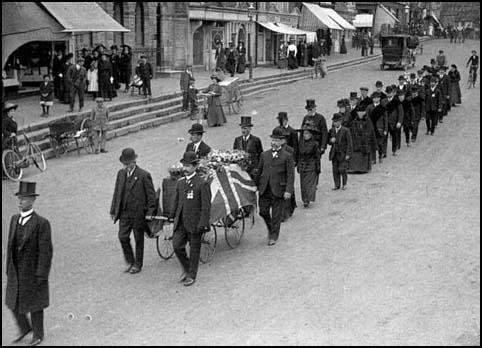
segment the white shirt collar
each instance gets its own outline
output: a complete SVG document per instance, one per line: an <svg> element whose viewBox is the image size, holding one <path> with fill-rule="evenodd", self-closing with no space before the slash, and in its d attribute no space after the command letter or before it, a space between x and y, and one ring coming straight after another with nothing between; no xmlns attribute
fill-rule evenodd
<svg viewBox="0 0 482 348"><path fill-rule="evenodd" d="M196 172L195 172L190 175L185 177L187 182L188 181L189 181L193 179L193 178L196 174Z"/></svg>
<svg viewBox="0 0 482 348"><path fill-rule="evenodd" d="M21 211L23 212L20 212L20 216L23 217L27 216L33 213L33 209L30 210L25 212Z"/></svg>
<svg viewBox="0 0 482 348"><path fill-rule="evenodd" d="M133 165L135 166L131 169L133 170L128 171L130 170L127 171L127 175L130 176L132 175L136 168L136 165Z"/></svg>
<svg viewBox="0 0 482 348"><path fill-rule="evenodd" d="M249 133L247 136L243 136L243 140L247 141L249 139L250 135Z"/></svg>
<svg viewBox="0 0 482 348"><path fill-rule="evenodd" d="M375 107L379 105L380 103L381 102L375 103L376 102L373 103Z"/></svg>
<svg viewBox="0 0 482 348"><path fill-rule="evenodd" d="M341 124L339 127L335 127L336 132L338 132L341 128Z"/></svg>

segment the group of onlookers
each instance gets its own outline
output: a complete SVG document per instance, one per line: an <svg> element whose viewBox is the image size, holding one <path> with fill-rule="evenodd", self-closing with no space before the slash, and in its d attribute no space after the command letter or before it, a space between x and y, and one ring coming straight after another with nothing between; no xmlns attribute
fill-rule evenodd
<svg viewBox="0 0 482 348"><path fill-rule="evenodd" d="M243 74L246 68L246 49L244 45L244 41L239 41L236 48L234 42L230 42L228 48L223 48L223 43L220 41L216 43L216 50L215 54L216 64L216 69L220 70L224 73L228 72L232 78L236 73Z"/></svg>

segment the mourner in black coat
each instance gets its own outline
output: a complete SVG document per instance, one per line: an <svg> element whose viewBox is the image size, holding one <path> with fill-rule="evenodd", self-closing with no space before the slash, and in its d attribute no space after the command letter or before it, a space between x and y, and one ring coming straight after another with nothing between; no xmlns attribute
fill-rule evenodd
<svg viewBox="0 0 482 348"><path fill-rule="evenodd" d="M56 98L62 101L64 94L63 88L64 89L64 81L66 71L64 63L66 58L64 57L62 51L58 50L56 55L53 59L52 67L52 71L54 86L54 94Z"/></svg>
<svg viewBox="0 0 482 348"><path fill-rule="evenodd" d="M152 97L151 86L151 80L153 77L153 70L151 64L147 62L147 56L143 55L140 57L142 61L140 65L139 66L139 71L138 69L139 76L142 80L143 84L142 86L145 99L146 98L148 98Z"/></svg>
<svg viewBox="0 0 482 348"><path fill-rule="evenodd" d="M386 144L388 132L388 119L387 112L385 106L381 102L381 94L378 92L374 92L371 97L373 101L373 104L369 105L366 110L368 116L372 122L374 129L377 143L377 147L379 162L382 163L382 158L386 156Z"/></svg>
<svg viewBox="0 0 482 348"><path fill-rule="evenodd" d="M372 104L372 100L368 95L368 87L361 87L360 90L361 94L357 109L357 111L365 111L368 106L368 105Z"/></svg>
<svg viewBox="0 0 482 348"><path fill-rule="evenodd" d="M277 118L281 128L285 134L285 140L287 145L293 149L294 161L296 167L297 162L299 147L298 132L288 124L288 116L286 112L279 112Z"/></svg>
<svg viewBox="0 0 482 348"><path fill-rule="evenodd" d="M25 182L20 182L18 195L21 214L16 214L11 218L8 238L6 263L7 285L5 296L6 305L13 313L20 331L14 343L18 342L33 330L32 346L38 344L44 339L43 316L43 309L49 307L49 290L48 279L52 261L53 250L51 236L51 229L49 221L36 213L33 209L35 197L39 195L35 193L35 183ZM31 312L31 324L29 323L26 314Z"/></svg>
<svg viewBox="0 0 482 348"><path fill-rule="evenodd" d="M103 54L100 59L98 63L98 75L99 93L101 98L112 100L112 98L116 97L117 93L115 92L113 83L114 79L114 72L113 67L111 63L108 59L106 54Z"/></svg>
<svg viewBox="0 0 482 348"><path fill-rule="evenodd" d="M440 90L437 85L437 79L433 76L430 81L430 88L426 90L426 97L425 101L426 111L426 120L427 130L426 134L429 134L434 135L434 130L437 125L440 113L442 113L443 102L442 94Z"/></svg>
<svg viewBox="0 0 482 348"><path fill-rule="evenodd" d="M79 98L79 111L82 111L84 104L84 98L87 82L87 71L83 66L84 58L79 58L76 64L70 66L66 74L66 79L68 80L70 89L69 93L70 97L69 96L70 107L69 111L72 112L74 108L76 94Z"/></svg>
<svg viewBox="0 0 482 348"><path fill-rule="evenodd" d="M425 118L426 113L425 100L425 87L422 85L414 85L411 90L412 98L412 104L414 113L413 117L412 128L412 142L415 142L417 138L418 132L419 123L422 118Z"/></svg>
<svg viewBox="0 0 482 348"><path fill-rule="evenodd" d="M396 91L389 85L386 90L388 96L386 100L385 106L387 110L388 121L389 131L392 141L392 153L395 157L397 151L400 147L400 133L399 131L401 128L403 120L403 108L399 100L395 95Z"/></svg>
<svg viewBox="0 0 482 348"><path fill-rule="evenodd" d="M255 176L255 170L258 165L260 156L263 151L262 142L259 138L251 134L251 127L252 129L251 117L245 117L243 116L239 125L241 128L242 135L235 138L233 146L233 150L240 150L244 151L248 154L249 158L248 164L245 169L252 178L256 177Z"/></svg>
<svg viewBox="0 0 482 348"><path fill-rule="evenodd" d="M207 144L202 141L202 137L205 132L202 125L195 123L188 132L191 134L191 143L187 144L185 152L191 151L194 152L197 158L200 159L207 157L210 152L211 152L211 148Z"/></svg>
<svg viewBox="0 0 482 348"><path fill-rule="evenodd" d="M191 65L187 65L185 71L181 72L180 81L180 88L183 94L182 110L187 112L189 105L189 92L190 82L195 80L193 74L191 70Z"/></svg>
<svg viewBox="0 0 482 348"><path fill-rule="evenodd" d="M329 133L329 142L331 146L329 158L332 162L333 176L335 185L334 190L340 189L341 180L342 178L342 190L346 189L347 181L347 176L348 162L351 156L353 149L352 138L349 129L340 125L344 116L336 112L333 117L333 126Z"/></svg>
<svg viewBox="0 0 482 348"><path fill-rule="evenodd" d="M400 95L399 98L402 104L404 112L403 125L403 129L405 136L407 147L411 146L410 145L411 133L413 136L413 123L415 119L415 111L412 102L412 97L411 92L408 92L404 95Z"/></svg>
<svg viewBox="0 0 482 348"><path fill-rule="evenodd" d="M279 237L280 228L283 212L284 200L289 200L294 192L294 163L292 155L281 148L282 139L284 136L281 130L275 129L272 133L272 148L262 153L259 162L257 172L258 174L256 180L259 192L259 199L260 215L264 220L268 229L268 245L274 245ZM272 212L270 215L270 208Z"/></svg>
<svg viewBox="0 0 482 348"><path fill-rule="evenodd" d="M152 216L158 207L158 203L150 173L137 166L135 161L137 157L133 149L127 148L123 150L119 160L124 164L125 168L118 171L110 212L112 220L116 223L119 219L119 231L118 235L128 267L126 271L133 274L141 271L143 264L144 240L144 231L147 231L147 227L146 220L152 220ZM133 231L136 244L136 249L135 258L130 242L130 232Z"/></svg>
<svg viewBox="0 0 482 348"><path fill-rule="evenodd" d="M439 70L439 80L438 85L442 95L442 111L439 115L439 122L443 124L443 117L447 115L448 111L450 111L451 107L450 92L450 79L448 75L446 73L446 67L440 67Z"/></svg>
<svg viewBox="0 0 482 348"><path fill-rule="evenodd" d="M300 175L300 182L301 196L305 209L309 206L310 202L314 202L316 198L316 188L320 172L320 168L317 167L319 156L319 145L314 139L313 135L317 132L317 128L310 126L306 126L299 130L301 134L299 144L299 149L297 163L297 170Z"/></svg>
<svg viewBox="0 0 482 348"><path fill-rule="evenodd" d="M197 274L200 255L201 241L202 234L210 230L211 194L210 185L196 173L196 167L198 160L194 152L190 151L185 153L181 161L183 165L186 176L177 182L173 206L170 214L170 218L174 223L173 229L174 231L172 243L176 254L183 268L183 272L180 279L186 287L194 284ZM188 259L185 246L188 241L190 245L190 256Z"/></svg>

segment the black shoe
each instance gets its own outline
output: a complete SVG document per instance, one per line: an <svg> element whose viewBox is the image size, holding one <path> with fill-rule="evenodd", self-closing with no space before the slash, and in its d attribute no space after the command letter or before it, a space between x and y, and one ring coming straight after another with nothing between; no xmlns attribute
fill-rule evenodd
<svg viewBox="0 0 482 348"><path fill-rule="evenodd" d="M141 268L137 266L133 266L129 272L131 274L136 274L140 272L141 272Z"/></svg>
<svg viewBox="0 0 482 348"><path fill-rule="evenodd" d="M308 202L304 202L303 204L304 208L308 208L310 203Z"/></svg>
<svg viewBox="0 0 482 348"><path fill-rule="evenodd" d="M346 185L343 185L341 189L344 190L348 189L347 188Z"/></svg>
<svg viewBox="0 0 482 348"><path fill-rule="evenodd" d="M429 135L429 131L428 132L427 130L426 135Z"/></svg>
<svg viewBox="0 0 482 348"><path fill-rule="evenodd" d="M332 190L338 190L341 188L339 187L336 187L332 188Z"/></svg>
<svg viewBox="0 0 482 348"><path fill-rule="evenodd" d="M131 270L133 266L133 264L132 264L128 265L128 266L124 271L124 273L130 273Z"/></svg>
<svg viewBox="0 0 482 348"><path fill-rule="evenodd" d="M434 132L430 132L432 133L429 135L434 136Z"/></svg>
<svg viewBox="0 0 482 348"><path fill-rule="evenodd" d="M100 152L103 153L108 153L108 151L104 149L101 149Z"/></svg>
<svg viewBox="0 0 482 348"><path fill-rule="evenodd" d="M42 338L33 338L31 342L30 341L30 346L35 346L40 344L43 340Z"/></svg>
<svg viewBox="0 0 482 348"><path fill-rule="evenodd" d="M268 242L268 246L272 246L276 244L276 241L272 239L271 238Z"/></svg>
<svg viewBox="0 0 482 348"><path fill-rule="evenodd" d="M182 283L186 281L187 277L187 276L186 272L183 272L179 278L179 282Z"/></svg>
<svg viewBox="0 0 482 348"><path fill-rule="evenodd" d="M195 279L189 278L190 277L186 278L186 279L183 284L185 286L190 286L194 284L195 283Z"/></svg>
<svg viewBox="0 0 482 348"><path fill-rule="evenodd" d="M17 343L21 341L24 337L32 331L32 329L30 329L26 331L25 332L18 335L12 342L13 343Z"/></svg>

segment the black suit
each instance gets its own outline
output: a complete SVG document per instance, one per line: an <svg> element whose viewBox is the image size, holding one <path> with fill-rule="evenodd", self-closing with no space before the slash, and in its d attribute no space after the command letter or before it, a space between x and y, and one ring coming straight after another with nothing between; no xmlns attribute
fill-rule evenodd
<svg viewBox="0 0 482 348"><path fill-rule="evenodd" d="M367 117L369 117L374 127L377 142L377 146L379 158L381 158L386 155L386 144L388 132L388 121L387 112L385 107L381 102L376 106L373 104L369 105L366 110L367 114Z"/></svg>
<svg viewBox="0 0 482 348"><path fill-rule="evenodd" d="M208 230L210 225L211 197L210 184L196 174L188 183L186 178L182 178L177 182L174 202L171 210L170 217L174 219L174 227L173 244L174 250L182 265L185 273L192 279L196 279L199 261L202 232ZM185 246L188 241L190 245L190 258L187 257Z"/></svg>
<svg viewBox="0 0 482 348"><path fill-rule="evenodd" d="M258 165L260 156L263 151L262 142L259 138L250 134L248 139L246 142L243 140L243 136L236 137L234 141L233 148L235 150L242 150L249 154L250 158L249 164L247 165L246 170L250 175L252 177L254 177L254 171Z"/></svg>
<svg viewBox="0 0 482 348"><path fill-rule="evenodd" d="M443 116L446 116L448 111L450 111L451 107L450 96L450 80L448 76L445 73L442 79L440 79L438 86L441 92L442 98L442 111L439 115L439 121L443 120Z"/></svg>
<svg viewBox="0 0 482 348"><path fill-rule="evenodd" d="M441 91L438 87L435 87L434 91L430 88L426 90L426 97L425 101L426 111L426 117L427 133L430 132L433 134L438 122L439 116L442 112L443 103Z"/></svg>
<svg viewBox="0 0 482 348"><path fill-rule="evenodd" d="M118 171L111 207L110 214L114 216L114 223L119 219L119 232L118 236L123 250L125 259L128 264L133 264L141 269L143 265L144 237L144 232L147 228L145 218L148 215L153 215L157 208L158 204L151 176L148 172L136 166L130 177L127 176L127 172L124 168ZM130 232L133 231L136 244L136 251L135 260L130 241Z"/></svg>
<svg viewBox="0 0 482 348"><path fill-rule="evenodd" d="M348 161L346 160L346 156L351 157L353 150L353 145L350 130L342 126L341 126L339 131L337 133L335 129L336 128L332 128L329 133L330 144L332 145L329 155L329 159L332 161L333 175L335 187L340 188L340 175L342 178L344 187L347 183L347 177ZM331 138L335 138L335 142L331 142Z"/></svg>
<svg viewBox="0 0 482 348"><path fill-rule="evenodd" d="M296 167L297 163L299 150L299 144L298 133L295 129L288 125L287 127L282 127L285 132L286 132L287 136L286 140L286 144L293 149L293 153L295 165Z"/></svg>
<svg viewBox="0 0 482 348"><path fill-rule="evenodd" d="M264 220L267 226L269 233L269 239L277 240L279 236L279 232L284 208L284 200L283 196L285 192L294 193L294 164L293 155L281 148L274 159L272 150L265 151L261 155L257 170L257 181L259 193L259 199L260 215ZM270 209L272 209L272 217L270 214Z"/></svg>
<svg viewBox="0 0 482 348"><path fill-rule="evenodd" d="M402 105L397 97L393 97L391 101L387 101L385 105L387 110L389 131L390 135L392 139L392 152L395 153L400 148L401 140L401 127L397 128L398 123L402 124L403 120L403 109Z"/></svg>
<svg viewBox="0 0 482 348"><path fill-rule="evenodd" d="M189 105L189 90L190 82L195 80L192 73L187 73L189 72L185 71L181 73L180 80L180 88L183 92L183 99L182 106L183 110L187 110Z"/></svg>
<svg viewBox="0 0 482 348"><path fill-rule="evenodd" d="M211 148L205 143L202 141L201 141L197 149L197 151L195 151L194 143L192 143L192 142L187 145L186 148L185 152L190 151L195 152L197 159L204 158L211 152Z"/></svg>

